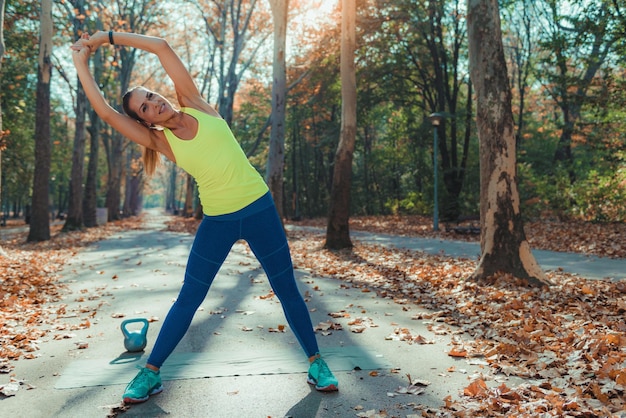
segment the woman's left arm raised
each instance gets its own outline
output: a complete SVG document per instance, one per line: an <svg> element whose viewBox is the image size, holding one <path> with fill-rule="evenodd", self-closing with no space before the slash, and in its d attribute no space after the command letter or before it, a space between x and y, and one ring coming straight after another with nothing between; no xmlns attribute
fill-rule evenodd
<svg viewBox="0 0 626 418"><path fill-rule="evenodd" d="M192 77L180 58L165 39L151 36L127 32L112 32L98 31L91 36L88 42L93 42L95 47L112 41L114 45L122 45L140 49L155 54L159 59L162 66L174 84L180 106L197 108L215 116L219 116L218 112L203 99Z"/></svg>

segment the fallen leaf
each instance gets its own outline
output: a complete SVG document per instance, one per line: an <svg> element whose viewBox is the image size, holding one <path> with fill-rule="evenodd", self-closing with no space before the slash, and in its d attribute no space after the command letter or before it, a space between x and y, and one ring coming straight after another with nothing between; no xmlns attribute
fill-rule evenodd
<svg viewBox="0 0 626 418"><path fill-rule="evenodd" d="M428 344L433 344L436 343L432 340L428 340L424 337L420 335L417 335L413 340L415 343L423 345Z"/></svg>
<svg viewBox="0 0 626 418"><path fill-rule="evenodd" d="M485 382L481 379L477 379L472 382L464 389L463 394L470 397L482 397L486 395L488 388Z"/></svg>
<svg viewBox="0 0 626 418"><path fill-rule="evenodd" d="M467 357L467 352L466 350L462 348L454 347L448 353L449 356L454 357L463 357L463 358Z"/></svg>

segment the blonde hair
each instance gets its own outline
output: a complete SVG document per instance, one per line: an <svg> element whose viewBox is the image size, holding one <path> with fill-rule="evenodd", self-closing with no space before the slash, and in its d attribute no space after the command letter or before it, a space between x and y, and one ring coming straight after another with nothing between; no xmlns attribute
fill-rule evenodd
<svg viewBox="0 0 626 418"><path fill-rule="evenodd" d="M151 148L143 147L143 151L142 153L144 170L147 176L150 177L152 176L161 162L159 152Z"/></svg>
<svg viewBox="0 0 626 418"><path fill-rule="evenodd" d="M151 177L154 173L160 164L160 158L159 154L156 150L145 147L142 147L142 157L144 169L147 176ZM138 116L136 112L130 109L130 99L132 92L138 88L138 85L128 90L124 95L122 101L122 106L125 113L129 116L150 129L154 129L154 127L149 124Z"/></svg>

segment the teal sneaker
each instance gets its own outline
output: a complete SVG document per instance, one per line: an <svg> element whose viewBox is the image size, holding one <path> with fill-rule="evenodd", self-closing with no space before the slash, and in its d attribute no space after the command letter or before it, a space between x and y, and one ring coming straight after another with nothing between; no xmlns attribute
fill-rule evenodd
<svg viewBox="0 0 626 418"><path fill-rule="evenodd" d="M314 385L317 390L325 392L338 391L338 382L326 363L319 355L311 364L308 373L307 383Z"/></svg>
<svg viewBox="0 0 626 418"><path fill-rule="evenodd" d="M133 380L127 385L123 398L123 403L140 403L146 401L149 397L149 396L157 394L163 391L163 388L161 380L160 373L145 367L138 367L140 370Z"/></svg>

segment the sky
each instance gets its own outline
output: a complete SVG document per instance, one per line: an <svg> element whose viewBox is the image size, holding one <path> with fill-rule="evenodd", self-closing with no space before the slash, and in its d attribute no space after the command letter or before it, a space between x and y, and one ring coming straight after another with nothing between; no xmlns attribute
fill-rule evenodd
<svg viewBox="0 0 626 418"><path fill-rule="evenodd" d="M300 0L305 6L308 10L301 18L304 24L309 25L313 25L319 23L320 19L324 20L330 17L330 15L336 7L337 5L341 3L341 0Z"/></svg>

